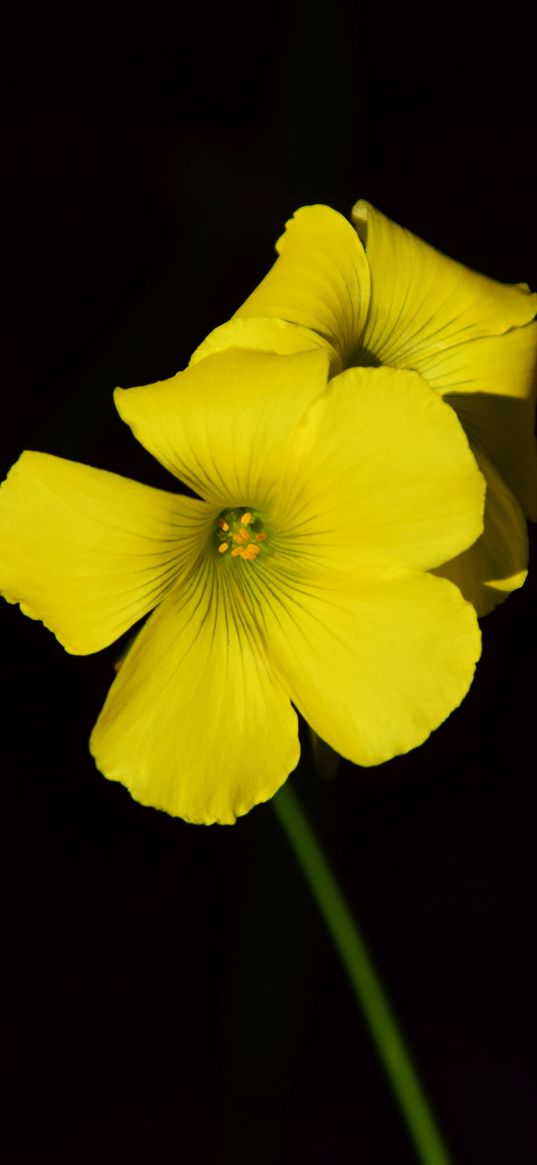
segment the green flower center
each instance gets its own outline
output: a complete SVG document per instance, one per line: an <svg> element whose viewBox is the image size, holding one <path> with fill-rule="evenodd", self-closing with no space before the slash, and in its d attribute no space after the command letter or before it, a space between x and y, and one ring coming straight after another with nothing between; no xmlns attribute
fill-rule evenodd
<svg viewBox="0 0 537 1165"><path fill-rule="evenodd" d="M267 536L264 530L263 523L258 513L245 507L223 510L217 519L216 538L216 548L218 553L223 556L228 551L231 558L240 558L246 561L254 562L262 549Z"/></svg>

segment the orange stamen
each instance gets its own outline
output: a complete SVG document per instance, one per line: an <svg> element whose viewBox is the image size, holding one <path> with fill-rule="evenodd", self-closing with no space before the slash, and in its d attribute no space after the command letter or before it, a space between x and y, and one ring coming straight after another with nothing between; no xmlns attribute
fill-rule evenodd
<svg viewBox="0 0 537 1165"><path fill-rule="evenodd" d="M255 560L260 551L260 548L256 546L251 542L248 546L246 546L242 552L242 557L246 560L250 561Z"/></svg>
<svg viewBox="0 0 537 1165"><path fill-rule="evenodd" d="M232 550L231 555L233 558L238 556L247 561L254 561L260 550L260 548L251 543L246 546L237 546Z"/></svg>

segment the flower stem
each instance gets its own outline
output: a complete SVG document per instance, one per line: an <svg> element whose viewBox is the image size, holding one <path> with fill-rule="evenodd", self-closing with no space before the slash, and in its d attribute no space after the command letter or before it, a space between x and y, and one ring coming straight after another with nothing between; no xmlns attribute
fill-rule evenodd
<svg viewBox="0 0 537 1165"><path fill-rule="evenodd" d="M394 1015L363 938L301 806L288 781L271 801L311 890L338 952L367 1024L386 1074L415 1147L419 1161L426 1165L452 1165L451 1159L443 1144L441 1135Z"/></svg>

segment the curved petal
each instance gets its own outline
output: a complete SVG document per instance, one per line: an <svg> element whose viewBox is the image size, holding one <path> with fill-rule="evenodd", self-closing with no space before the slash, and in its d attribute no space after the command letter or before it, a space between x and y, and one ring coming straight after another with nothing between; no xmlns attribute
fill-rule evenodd
<svg viewBox="0 0 537 1165"><path fill-rule="evenodd" d="M501 335L478 338L429 354L425 363L418 354L419 369L434 388L444 394L469 394L481 393L489 395L508 397L523 403L532 402L534 411L537 394L537 322L532 322Z"/></svg>
<svg viewBox="0 0 537 1165"><path fill-rule="evenodd" d="M368 309L369 293L369 270L362 246L349 222L334 210L322 204L300 208L286 225L285 232L277 243L279 258L260 284L234 315L238 317L275 317L314 330L336 349L344 366L348 363L361 335Z"/></svg>
<svg viewBox="0 0 537 1165"><path fill-rule="evenodd" d="M527 516L537 520L537 450L534 436L537 389L537 322L515 330L502 337L478 340L443 353L428 370L427 378L456 411L472 442L487 454L518 498Z"/></svg>
<svg viewBox="0 0 537 1165"><path fill-rule="evenodd" d="M448 578L458 586L464 596L476 609L478 616L483 616L508 597L509 593L523 585L527 575L528 561L528 540L525 518L515 498L493 466L481 453L475 450L475 456L487 483L484 532L474 545L458 556L435 570L436 576Z"/></svg>
<svg viewBox="0 0 537 1165"><path fill-rule="evenodd" d="M268 666L262 642L253 622L245 617L240 597L222 584L220 574L206 563L182 591L174 591L145 625L120 670L93 731L91 747L97 765L107 778L125 783L134 799L195 823L230 823L260 802L271 797L295 767L299 757L297 718L281 685Z"/></svg>
<svg viewBox="0 0 537 1165"><path fill-rule="evenodd" d="M474 449L482 451L497 468L517 498L527 516L533 520L537 520L537 458L536 445L528 414L531 407L527 402L482 394L444 395L444 399L453 408L466 432Z"/></svg>
<svg viewBox="0 0 537 1165"><path fill-rule="evenodd" d="M115 392L116 407L138 440L167 468L208 501L222 508L242 504L256 506L266 505L284 471L295 428L307 407L327 387L328 355L324 350L284 356L245 351L231 350L203 360L172 378L154 385Z"/></svg>
<svg viewBox="0 0 537 1165"><path fill-rule="evenodd" d="M298 596L290 589L281 603L264 606L270 657L296 706L319 736L344 757L360 765L376 765L417 746L460 704L470 686L480 650L480 635L475 612L451 583L427 574L401 573L388 577L373 573L352 591L311 585Z"/></svg>
<svg viewBox="0 0 537 1165"><path fill-rule="evenodd" d="M426 569L443 563L473 543L482 532L485 485L455 414L418 374L385 368L352 368L331 381L327 391L310 407L296 436L281 487L281 499L277 506L294 552L320 569L325 565L359 572L380 563L403 564Z"/></svg>
<svg viewBox="0 0 537 1165"><path fill-rule="evenodd" d="M313 350L327 351L330 359L330 371L333 376L342 370L341 361L336 351L329 342L312 330L275 318L236 317L212 331L192 355L190 365L196 364L207 357L232 349L243 349L285 355L290 355Z"/></svg>
<svg viewBox="0 0 537 1165"><path fill-rule="evenodd" d="M534 434L537 391L537 322L513 330L503 335L472 340L435 353L417 354L414 363L432 386L440 392L457 413L472 442L485 450L518 498L526 515L537 520L537 452Z"/></svg>
<svg viewBox="0 0 537 1165"><path fill-rule="evenodd" d="M353 209L352 216L356 229L365 247L371 275L371 287L369 313L362 340L362 347L382 363L419 370L427 377L427 360L453 345L483 337L502 335L514 327L526 324L536 316L537 296L521 285L505 285L471 270L442 254L385 216L365 201L360 200Z"/></svg>
<svg viewBox="0 0 537 1165"><path fill-rule="evenodd" d="M42 453L26 451L11 470L0 491L0 588L9 602L19 602L24 613L45 623L69 652L80 654L95 652L108 645L153 608L175 583L179 575L196 560L206 536L209 509L203 503L142 485L120 476Z"/></svg>

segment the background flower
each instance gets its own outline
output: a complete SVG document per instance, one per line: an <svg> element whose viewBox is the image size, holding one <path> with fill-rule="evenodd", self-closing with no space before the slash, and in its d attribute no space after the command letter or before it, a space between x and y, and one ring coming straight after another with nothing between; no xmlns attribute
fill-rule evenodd
<svg viewBox="0 0 537 1165"><path fill-rule="evenodd" d="M482 616L526 578L528 553L525 517L537 518L537 463L534 428L537 387L537 297L524 285L505 285L483 276L444 256L362 200L353 209L354 229L341 215L325 206L305 207L297 211L277 245L279 259L229 323L213 332L194 354L195 362L210 352L237 345L277 351L306 348L322 343L330 353L333 368L381 365L419 371L457 412L488 485L484 529L476 545L442 566L440 573L454 580Z"/></svg>

